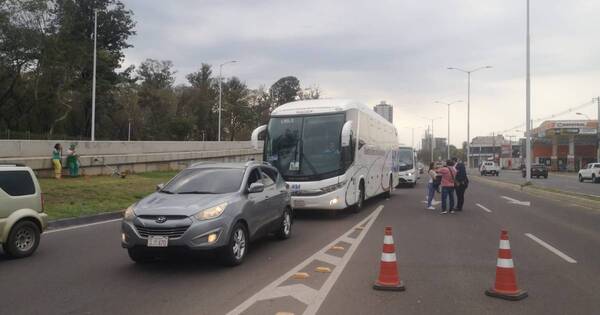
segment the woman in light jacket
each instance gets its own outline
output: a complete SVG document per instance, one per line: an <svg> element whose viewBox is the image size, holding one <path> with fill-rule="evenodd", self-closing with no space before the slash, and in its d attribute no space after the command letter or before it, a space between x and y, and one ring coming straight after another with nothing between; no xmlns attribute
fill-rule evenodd
<svg viewBox="0 0 600 315"><path fill-rule="evenodd" d="M432 201L434 201L434 197L436 189L435 190L434 183L437 174L435 170L435 163L431 162L429 166L428 174L427 199L427 205L426 209L431 210L435 210L435 209L432 205Z"/></svg>

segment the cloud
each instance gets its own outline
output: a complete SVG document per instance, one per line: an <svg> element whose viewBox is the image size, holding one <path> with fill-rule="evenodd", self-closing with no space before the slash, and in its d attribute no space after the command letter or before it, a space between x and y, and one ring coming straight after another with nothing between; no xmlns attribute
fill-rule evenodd
<svg viewBox="0 0 600 315"><path fill-rule="evenodd" d="M525 2L520 0L361 1L357 0L317 1L240 0L236 1L195 1L123 0L127 7L133 10L137 24L137 34L132 40L134 47L126 51L126 64L137 64L146 58L173 60L178 73L178 83L185 83L185 75L197 69L203 61L215 65L228 60L240 60L238 64L225 66L223 75L240 77L252 87L271 84L282 76L296 75L304 86L318 85L327 97L346 97L359 99L373 106L383 99L395 105L396 123L404 143L411 143L410 127L417 127L416 139L428 122L420 117L444 117L435 122L437 135L447 136L447 108L433 101L466 100L466 74L445 70L449 66L469 68L490 64L493 68L472 75L471 120L471 136L490 134L523 123L525 114ZM600 93L596 82L600 81L600 42L595 39L599 23L595 12L600 12L600 2L581 0L566 2L559 0L531 1L532 59L532 111L535 117L542 117L588 101ZM453 106L451 113L451 142L458 145L466 139L466 102ZM581 110L595 116L594 105Z"/></svg>

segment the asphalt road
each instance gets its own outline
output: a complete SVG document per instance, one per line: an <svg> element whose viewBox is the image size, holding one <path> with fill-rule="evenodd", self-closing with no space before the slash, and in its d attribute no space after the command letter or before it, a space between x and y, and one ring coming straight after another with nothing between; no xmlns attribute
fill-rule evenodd
<svg viewBox="0 0 600 315"><path fill-rule="evenodd" d="M550 173L548 178L532 178L532 182L536 185L542 187L583 194L598 196L600 197L600 184L594 183L588 180L581 183L578 180L577 174L571 173ZM499 176L485 176L485 178L516 184L521 184L525 182L520 171L506 170L501 171ZM481 176L475 171L470 176Z"/></svg>
<svg viewBox="0 0 600 315"><path fill-rule="evenodd" d="M424 190L422 184L413 189L397 189L390 200L380 198L370 201L367 209L358 214L344 214L333 217L320 213L302 213L295 222L293 237L286 241L267 239L254 243L244 264L234 268L221 267L211 256L181 256L148 265L135 265L119 245L119 222L111 222L45 234L38 252L28 259L10 260L0 254L0 294L3 314L223 314L238 309L247 314L274 314L279 311L305 314L600 314L600 210L592 210L473 182L467 193L467 203L462 213L441 215L436 211L424 210ZM529 292L529 297L516 303L484 296L484 291L493 284L500 231L504 228L508 229L519 287ZM407 288L405 292L373 291L372 285L377 276L385 225L393 227L400 274ZM308 271L309 278L298 280L291 279L295 271ZM546 242L562 253L563 257L536 242L533 238ZM313 270L318 266L330 267L332 273L318 273ZM531 204L515 204L502 196ZM331 253L331 245L341 246L342 250Z"/></svg>

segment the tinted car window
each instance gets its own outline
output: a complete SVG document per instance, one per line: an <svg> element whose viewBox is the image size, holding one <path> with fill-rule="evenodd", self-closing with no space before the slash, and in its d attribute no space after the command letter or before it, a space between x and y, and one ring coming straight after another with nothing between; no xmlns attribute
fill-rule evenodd
<svg viewBox="0 0 600 315"><path fill-rule="evenodd" d="M261 168L261 169L263 176L264 177L268 177L269 182L273 182L271 183L273 184L277 182L278 175L278 172L275 170L268 168ZM262 180L266 183L264 184L267 185L267 182L264 181L264 179Z"/></svg>
<svg viewBox="0 0 600 315"><path fill-rule="evenodd" d="M258 169L253 169L250 174L248 178L247 185L248 187L252 184L260 181L261 179Z"/></svg>
<svg viewBox="0 0 600 315"><path fill-rule="evenodd" d="M273 185L275 182L270 176L263 172L265 171L263 169L262 176L262 181L265 187Z"/></svg>
<svg viewBox="0 0 600 315"><path fill-rule="evenodd" d="M243 169L219 168L201 168L199 169L188 169L181 172L160 191L162 192L180 194L204 194L219 194L235 192L239 190L243 176Z"/></svg>
<svg viewBox="0 0 600 315"><path fill-rule="evenodd" d="M0 172L0 189L4 190L8 195L15 196L19 196L30 195L35 194L35 187L29 171L6 171L4 172Z"/></svg>

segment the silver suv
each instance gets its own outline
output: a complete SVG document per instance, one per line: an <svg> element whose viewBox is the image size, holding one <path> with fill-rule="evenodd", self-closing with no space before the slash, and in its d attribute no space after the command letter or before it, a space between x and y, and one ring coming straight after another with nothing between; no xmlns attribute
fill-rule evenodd
<svg viewBox="0 0 600 315"><path fill-rule="evenodd" d="M291 236L292 216L289 189L276 169L272 166L255 162L243 164L200 163L183 170L165 185L158 185L156 192L144 198L127 209L122 224L122 247L127 248L130 258L136 262L147 262L166 252L170 249L217 250L226 265L237 265L242 262L247 252L249 241L269 233L274 233L281 239L287 239Z"/></svg>
<svg viewBox="0 0 600 315"><path fill-rule="evenodd" d="M47 228L47 216L43 211L43 201L40 186L34 173L29 167L12 165L0 165L0 242L3 246L4 252L9 255L16 258L26 257L32 255L37 248L40 242L40 234Z"/></svg>

